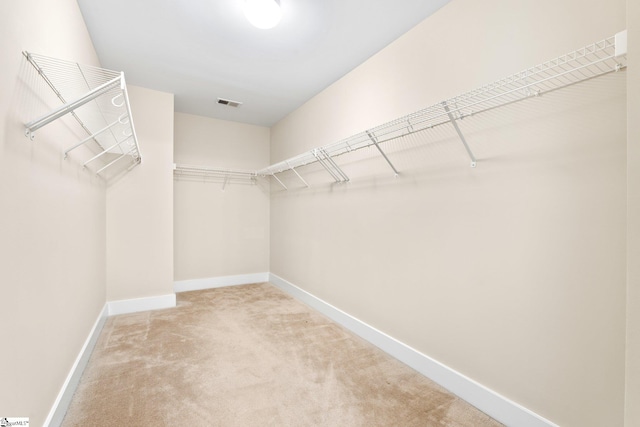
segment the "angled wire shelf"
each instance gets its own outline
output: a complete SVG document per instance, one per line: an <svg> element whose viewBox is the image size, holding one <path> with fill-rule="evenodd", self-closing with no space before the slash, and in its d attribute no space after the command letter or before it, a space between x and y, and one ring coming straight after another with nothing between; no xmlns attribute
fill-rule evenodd
<svg viewBox="0 0 640 427"><path fill-rule="evenodd" d="M255 185L257 182L257 172L251 171L228 169L190 165L182 165L174 164L174 178L195 181L217 182L222 183L223 191L227 185L236 184Z"/></svg>
<svg viewBox="0 0 640 427"><path fill-rule="evenodd" d="M141 162L141 156L133 122L125 80L124 73L62 60L24 51L23 54L63 104L50 113L25 124L25 135L33 140L36 131L63 116L70 114L86 132L87 137L66 149L64 153L65 160L72 151L92 141L96 144L99 152L83 163L83 168L91 166L97 175L102 174L114 165L135 166Z"/></svg>
<svg viewBox="0 0 640 427"><path fill-rule="evenodd" d="M626 30L611 37L548 61L479 88L440 102L418 111L364 131L335 143L319 147L257 171L258 176L275 178L285 189L287 188L276 175L291 170L308 186L296 169L314 163L320 163L336 182L346 182L350 179L332 158L337 156L374 145L397 176L398 172L380 146L381 143L446 124L452 124L471 160L471 167L476 167L476 159L458 126L457 121L466 117L559 89L609 73L618 71L626 67Z"/></svg>

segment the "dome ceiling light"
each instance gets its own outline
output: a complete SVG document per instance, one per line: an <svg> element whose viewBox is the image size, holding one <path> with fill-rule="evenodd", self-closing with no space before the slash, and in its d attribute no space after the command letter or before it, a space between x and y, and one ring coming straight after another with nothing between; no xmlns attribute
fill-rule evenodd
<svg viewBox="0 0 640 427"><path fill-rule="evenodd" d="M249 22L256 27L262 29L269 29L275 27L280 22L282 15L280 4L280 0L244 0L244 13Z"/></svg>

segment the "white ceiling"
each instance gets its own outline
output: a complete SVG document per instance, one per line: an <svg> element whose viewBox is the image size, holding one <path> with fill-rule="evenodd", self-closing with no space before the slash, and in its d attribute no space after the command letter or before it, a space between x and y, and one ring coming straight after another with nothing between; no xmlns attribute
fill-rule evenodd
<svg viewBox="0 0 640 427"><path fill-rule="evenodd" d="M242 13L242 0L77 0L103 67L125 72L128 83L158 90L175 93L175 111L265 126L270 126L416 25L450 0L281 0L283 18L278 26L270 30L262 30L252 27ZM236 109L216 104L217 97L240 101L244 104Z"/></svg>

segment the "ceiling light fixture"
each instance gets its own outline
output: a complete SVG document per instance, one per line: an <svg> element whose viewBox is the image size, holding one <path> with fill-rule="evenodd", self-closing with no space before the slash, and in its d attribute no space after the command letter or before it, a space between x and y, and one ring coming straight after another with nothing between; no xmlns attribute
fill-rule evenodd
<svg viewBox="0 0 640 427"><path fill-rule="evenodd" d="M262 29L269 29L275 27L279 22L282 16L282 12L280 6L280 0L244 0L244 13L249 22L256 27Z"/></svg>

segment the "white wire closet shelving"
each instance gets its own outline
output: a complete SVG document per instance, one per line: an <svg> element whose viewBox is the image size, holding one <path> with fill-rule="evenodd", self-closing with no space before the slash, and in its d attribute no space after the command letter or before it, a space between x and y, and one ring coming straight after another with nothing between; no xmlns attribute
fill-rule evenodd
<svg viewBox="0 0 640 427"><path fill-rule="evenodd" d="M618 71L626 67L627 39L625 30L613 36L507 77L485 86L440 102L418 111L364 131L335 143L315 148L309 151L269 166L256 172L260 177L273 177L284 189L288 188L276 175L292 170L305 186L309 186L296 169L314 163L319 163L336 182L348 182L349 178L335 161L334 157L367 147L374 146L384 158L397 176L399 172L381 148L381 143L399 138L449 123L453 126L470 158L471 167L476 167L477 160L456 122L466 117L559 89L609 73Z"/></svg>
<svg viewBox="0 0 640 427"><path fill-rule="evenodd" d="M87 137L65 149L63 158L67 159L72 151L91 142L98 145L92 151L94 155L83 163L83 168L91 167L95 174L104 176L105 172L115 165L131 167L141 163L141 155L131 113L124 73L26 52L22 53L63 104L47 115L26 123L25 135L33 140L37 130L70 113L86 132Z"/></svg>
<svg viewBox="0 0 640 427"><path fill-rule="evenodd" d="M217 182L222 183L222 191L229 185L234 184L255 185L257 182L257 173L254 171L227 169L190 165L182 165L174 164L174 178L194 181Z"/></svg>

